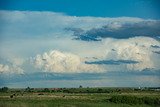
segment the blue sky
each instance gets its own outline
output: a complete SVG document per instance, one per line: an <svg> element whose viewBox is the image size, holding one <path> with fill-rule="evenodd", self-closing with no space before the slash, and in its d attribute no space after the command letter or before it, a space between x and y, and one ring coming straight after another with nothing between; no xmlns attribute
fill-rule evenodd
<svg viewBox="0 0 160 107"><path fill-rule="evenodd" d="M158 0L81 0L23 0L4 0L0 2L0 87L6 86L11 87L77 87L80 85L92 87L106 87L104 86L113 87L147 87L160 86L160 17L160 9Z"/></svg>
<svg viewBox="0 0 160 107"><path fill-rule="evenodd" d="M99 0L101 1L97 0L38 0L40 1L34 0L1 0L0 9L3 10L19 10L44 11L48 11L61 12L65 13L69 15L76 16L86 16L105 17L120 17L124 16L133 17L148 18L152 18L156 19L160 18L160 13L159 15L160 7L159 8L160 3L159 0Z"/></svg>

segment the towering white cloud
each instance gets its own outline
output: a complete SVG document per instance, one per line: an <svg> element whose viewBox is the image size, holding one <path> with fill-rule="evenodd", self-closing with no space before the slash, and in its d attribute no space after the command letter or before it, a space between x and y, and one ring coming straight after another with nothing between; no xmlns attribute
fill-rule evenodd
<svg viewBox="0 0 160 107"><path fill-rule="evenodd" d="M9 74L15 73L16 74L24 74L24 72L22 71L25 71L18 66L14 65L0 64L0 73Z"/></svg>
<svg viewBox="0 0 160 107"><path fill-rule="evenodd" d="M61 52L56 50L52 50L54 51L51 51L47 53L45 52L44 54L40 55L36 55L36 57L32 58L32 62L36 68L38 68L48 72L49 70L49 72L62 73L74 73L91 72L102 72L102 69L96 65L88 65L84 63L84 59L79 57L80 56L74 55L76 54Z"/></svg>
<svg viewBox="0 0 160 107"><path fill-rule="evenodd" d="M160 42L156 40L148 37L134 37L136 38L125 39L121 39L121 40L117 39L113 39L111 38L105 39L101 42L97 43L98 42L93 43L97 46L97 48L84 51L85 55L89 57L81 56L79 55L83 54L83 51L77 55L76 55L72 53L62 52L55 50L41 54L36 55L32 60L32 64L37 68L47 72L62 73L76 73L91 72L96 73L100 72L117 71L121 72L122 71L143 71L146 69L150 69L159 70L160 68L159 64L160 62L158 59L160 58L160 55L153 52L155 49L151 46L160 46ZM89 52L87 54L87 51L91 51L90 50L96 54L93 54ZM160 49L156 49L156 51L160 51ZM107 63L102 63L104 61L107 61ZM90 46L92 45L88 44L86 45ZM101 62L101 63L97 63L98 61ZM110 62L112 61L116 61L114 62ZM119 64L115 63L115 62L119 62L117 63ZM84 63L87 62L89 63Z"/></svg>
<svg viewBox="0 0 160 107"><path fill-rule="evenodd" d="M149 68L160 69L159 64L157 62L160 57L159 55L154 56L156 55L153 52L154 49L150 46L155 45L160 46L160 42L154 39L146 37L134 37L136 38L124 39L119 40L117 39L106 39L104 42L106 50L106 59L123 60L132 60L137 61L140 63L131 64L127 64L127 69L130 70L136 70L141 71L147 68ZM157 49L157 51L160 51L160 49ZM156 57L157 59L154 58Z"/></svg>

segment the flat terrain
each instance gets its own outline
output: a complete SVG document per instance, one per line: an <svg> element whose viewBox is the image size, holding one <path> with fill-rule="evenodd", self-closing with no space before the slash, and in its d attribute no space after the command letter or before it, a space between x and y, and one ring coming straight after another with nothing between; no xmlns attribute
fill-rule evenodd
<svg viewBox="0 0 160 107"><path fill-rule="evenodd" d="M104 93L82 93L82 91L80 92L75 93L67 92L69 93L63 92L53 92L49 91L47 92L41 91L37 92L36 90L29 92L24 91L11 90L13 91L4 92L0 92L0 107L160 107L159 103L160 99L160 92L158 91L132 91L124 92L127 90L117 92L113 91L108 93L102 92ZM87 90L85 89L76 89L79 90ZM129 102L125 101L128 100ZM139 100L134 100L137 99Z"/></svg>

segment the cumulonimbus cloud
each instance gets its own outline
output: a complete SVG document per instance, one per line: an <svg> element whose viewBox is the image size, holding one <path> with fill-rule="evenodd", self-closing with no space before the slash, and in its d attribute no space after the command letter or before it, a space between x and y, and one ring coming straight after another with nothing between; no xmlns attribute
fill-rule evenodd
<svg viewBox="0 0 160 107"><path fill-rule="evenodd" d="M0 48L1 52L1 57L5 56L7 57L11 55L5 53L15 54L15 57L21 55L25 58L40 53L40 54L32 58L32 64L37 68L44 71L64 73L67 72L77 73L84 72L102 72L113 71L113 68L121 67L115 70L123 71L125 69L129 70L127 71L134 70L143 71L143 69L149 68L160 69L159 66L160 61L159 60L160 45L158 39L152 39L160 34L160 24L159 20L143 19L139 18L127 17L112 18L92 17L76 17L70 16L60 13L53 12L27 11L0 11L0 20L3 24L0 25L0 29L1 33L0 37L4 40ZM2 64L1 69L4 69L1 71L8 71L8 67L11 69L8 64ZM104 61L113 61L111 66L106 65L97 63ZM23 40L21 45L19 45L19 40L17 43L17 37L20 41L19 36ZM18 59L14 59L17 63L21 66L22 61L16 61ZM49 52L41 52L44 50L54 50ZM84 61L91 62L96 62L96 63L88 64ZM11 40L9 45L7 40L8 38ZM100 41L98 42L84 42L86 41ZM133 62L129 64L125 63L128 61ZM73 39L83 40L81 41L71 40ZM63 50L61 51L54 51L56 50ZM45 41L44 38L48 38ZM60 40L57 42L58 38ZM134 62L139 62L137 63L133 63ZM30 38L26 40L26 38ZM96 58L89 58L94 57Z"/></svg>
<svg viewBox="0 0 160 107"><path fill-rule="evenodd" d="M15 73L16 74L24 74L23 70L24 72L24 70L18 66L14 65L0 64L0 73L9 74Z"/></svg>
<svg viewBox="0 0 160 107"><path fill-rule="evenodd" d="M92 72L102 72L102 69L96 65L89 65L84 63L84 59L79 57L80 56L74 55L76 54L61 52L56 50L52 50L54 51L51 51L47 53L45 52L44 54L40 55L40 54L35 57L31 59L32 61L32 63L35 67L48 72L61 73L76 73L89 72L87 73Z"/></svg>
<svg viewBox="0 0 160 107"><path fill-rule="evenodd" d="M120 39L114 39L108 38L110 39L105 39L102 43L100 50L99 50L97 46L97 50L94 51L100 51L103 53L100 53L93 58L94 57L82 57L78 55L76 55L72 53L63 52L55 50L49 51L51 52L46 52L42 54L39 54L32 58L32 64L37 68L47 72L60 73L77 73L92 72L96 73L100 72L117 71L143 71L146 69L152 69L156 70L160 69L159 65L159 61L158 58L160 57L158 53L158 55L151 51L155 50L155 49L152 45L160 46L160 44L157 40L147 37L135 37L137 38L124 39L118 40Z"/></svg>
<svg viewBox="0 0 160 107"><path fill-rule="evenodd" d="M128 70L135 70L142 71L144 69L149 68L160 69L159 65L158 60L160 57L160 56L154 54L152 51L155 50L152 46L153 45L160 46L160 42L152 38L146 37L136 37L134 38L118 40L120 39L108 39L104 40L104 45L106 49L106 59L122 60L129 60L136 61L139 63L127 64L126 65Z"/></svg>

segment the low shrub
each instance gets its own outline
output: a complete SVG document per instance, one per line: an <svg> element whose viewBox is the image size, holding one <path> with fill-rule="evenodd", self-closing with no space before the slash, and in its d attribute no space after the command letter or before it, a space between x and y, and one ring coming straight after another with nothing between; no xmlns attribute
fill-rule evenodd
<svg viewBox="0 0 160 107"><path fill-rule="evenodd" d="M119 103L134 104L142 104L155 105L159 105L160 103L160 99L156 98L144 97L140 98L135 96L124 96L119 95L115 96L112 96L109 100L110 102Z"/></svg>

